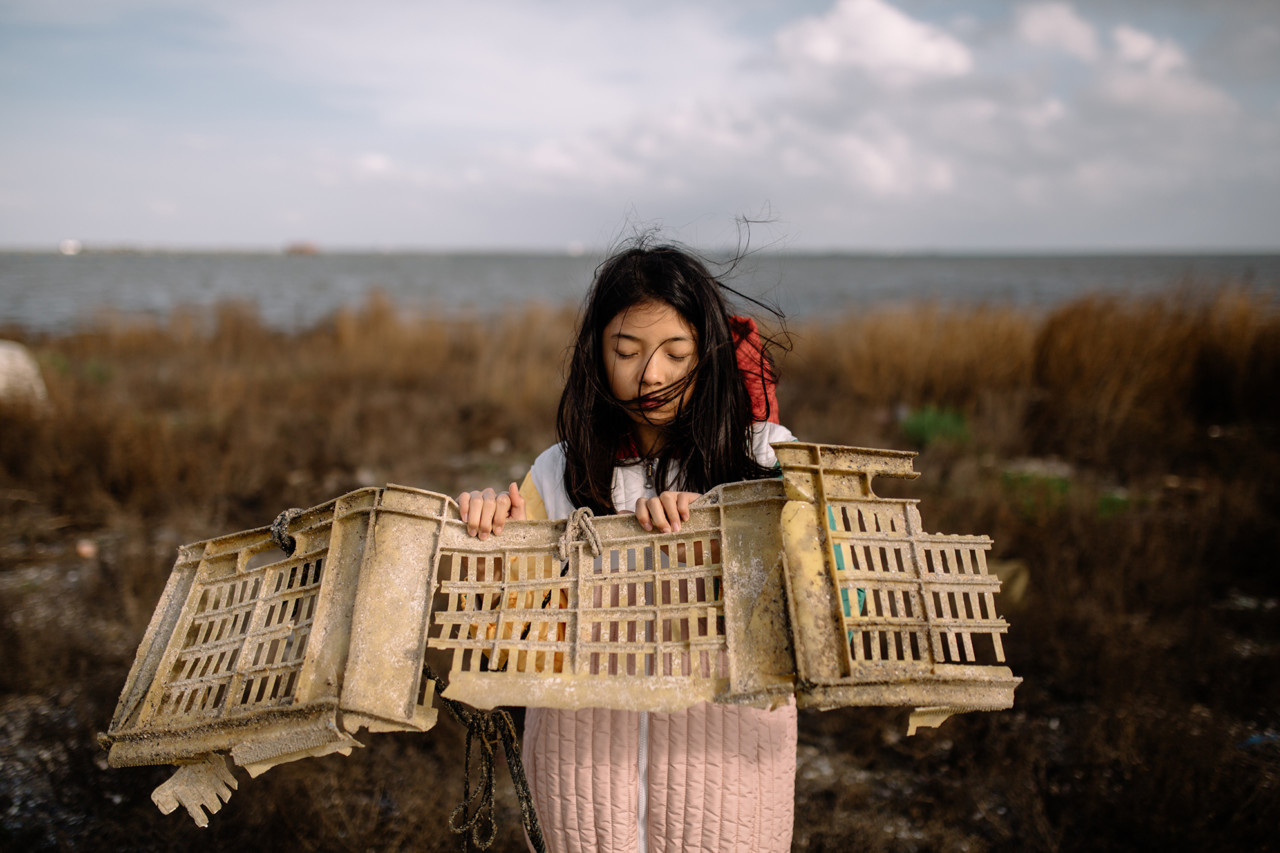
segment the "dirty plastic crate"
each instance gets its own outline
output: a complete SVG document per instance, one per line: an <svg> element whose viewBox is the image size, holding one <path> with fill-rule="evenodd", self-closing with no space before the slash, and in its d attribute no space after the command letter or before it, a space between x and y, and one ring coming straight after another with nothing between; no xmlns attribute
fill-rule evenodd
<svg viewBox="0 0 1280 853"><path fill-rule="evenodd" d="M793 671L781 579L781 542L777 520L786 498L777 479L719 486L696 503L678 533L658 534L644 531L631 515L591 518L578 515L567 523L508 524L502 535L482 542L447 524L441 543L430 647L454 652L446 696L483 708L512 705L570 708L605 707L671 712L704 701L775 705L793 692Z"/></svg>
<svg viewBox="0 0 1280 853"><path fill-rule="evenodd" d="M113 766L194 761L211 752L226 752L253 774L301 753L315 755L360 745L350 735L362 726L375 730L428 730L437 716L422 685L421 664L425 633L422 618L430 594L428 572L440 516L451 503L445 496L393 487L359 490L305 512L292 526L297 548L290 557L278 549L267 527L183 546L131 670L108 733ZM415 650L411 657L387 652L408 647Z"/></svg>
<svg viewBox="0 0 1280 853"><path fill-rule="evenodd" d="M910 453L794 443L776 446L789 502L783 520L790 611L796 640L797 699L800 705L827 708L851 705L915 706L926 710L915 717L911 726L934 723L953 711L996 710L1011 707L1017 680L1006 666L1002 638L1009 627L994 606L1001 581L987 570L986 555L992 543L988 537L924 533L916 500L878 498L871 487L875 476L914 478Z"/></svg>
<svg viewBox="0 0 1280 853"><path fill-rule="evenodd" d="M679 533L645 533L631 515L599 517L580 511L569 520L514 522L486 541L468 536L455 503L446 496L399 486L360 490L304 512L288 526L297 548L287 557L264 528L184 546L136 658L105 740L112 766L163 763L187 765L152 796L166 813L182 803L200 823L235 787L223 755L256 775L277 763L357 747L356 731L427 730L435 724L433 683L423 674L428 654L451 658L446 696L486 709L503 705L672 711L704 701L775 706L794 696L801 706L879 705L917 707L911 724L936 724L953 711L1010 708L1017 680L1003 663L1004 621L993 608L999 581L986 571L987 538L923 533L916 501L879 499L871 490L875 476L914 478L910 453L791 443L776 445L782 477L720 486L699 499Z"/></svg>

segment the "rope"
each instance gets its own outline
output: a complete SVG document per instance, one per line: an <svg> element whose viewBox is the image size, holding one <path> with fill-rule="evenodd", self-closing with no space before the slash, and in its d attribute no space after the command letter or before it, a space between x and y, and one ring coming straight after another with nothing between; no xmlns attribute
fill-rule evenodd
<svg viewBox="0 0 1280 853"><path fill-rule="evenodd" d="M546 847L534 808L520 753L518 737L510 714L502 710L486 712L470 708L443 696L444 682L424 665L424 676L436 684L436 697L467 730L462 802L452 812L449 821L449 830L461 836L461 850L465 853L473 848L486 851L496 839L497 827L494 811L495 777L495 757L498 746L502 746L520 805L522 824L535 853L545 853ZM480 746L479 759L480 784L471 793L471 760L472 746L477 740Z"/></svg>
<svg viewBox="0 0 1280 853"><path fill-rule="evenodd" d="M296 549L296 539L287 532L287 528L295 519L304 514L305 510L300 508L291 508L281 512L272 523L270 527L271 538L287 557L291 557Z"/></svg>
<svg viewBox="0 0 1280 853"><path fill-rule="evenodd" d="M588 507L580 507L573 511L566 523L565 530L558 543L558 556L561 561L568 561L571 544L575 541L586 541L590 546L593 556L600 556L603 549L597 532L594 527L593 520L593 511Z"/></svg>

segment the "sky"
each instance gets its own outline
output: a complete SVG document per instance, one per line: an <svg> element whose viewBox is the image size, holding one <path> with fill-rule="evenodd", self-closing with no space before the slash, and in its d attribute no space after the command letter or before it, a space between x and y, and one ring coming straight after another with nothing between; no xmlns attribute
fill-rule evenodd
<svg viewBox="0 0 1280 853"><path fill-rule="evenodd" d="M735 245L746 219L754 246L816 251L1280 251L1280 3L1275 0L1088 0L1022 3L975 0L492 0L448 3L431 0L0 0L0 247L46 249L70 238L91 246L272 249L307 240L324 249L571 250L599 247L646 227L698 246Z"/></svg>

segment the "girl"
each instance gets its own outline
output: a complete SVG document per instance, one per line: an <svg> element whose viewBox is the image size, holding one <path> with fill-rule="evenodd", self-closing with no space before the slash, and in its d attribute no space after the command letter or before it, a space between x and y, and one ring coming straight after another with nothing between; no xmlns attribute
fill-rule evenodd
<svg viewBox="0 0 1280 853"><path fill-rule="evenodd" d="M538 456L523 487L463 493L458 502L471 534L483 538L500 533L507 520L567 518L575 507L590 507L598 514L633 511L645 530L678 531L694 499L720 483L772 476L776 460L769 443L793 439L791 433L774 421L773 374L752 322L729 316L721 284L700 261L676 247L636 245L603 262L586 300L557 417L558 444ZM575 711L533 708L526 711L523 755L535 806L550 851L789 850L792 831L796 734L795 704L775 710L703 704L675 714L593 709Z"/></svg>

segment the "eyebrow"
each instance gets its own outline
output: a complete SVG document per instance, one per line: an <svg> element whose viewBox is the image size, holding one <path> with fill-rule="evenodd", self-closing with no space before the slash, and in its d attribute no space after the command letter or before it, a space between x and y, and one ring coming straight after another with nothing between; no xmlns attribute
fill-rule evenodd
<svg viewBox="0 0 1280 853"><path fill-rule="evenodd" d="M675 342L693 342L693 337L685 335L679 335L670 337L659 342L659 345ZM610 337L615 340L625 340L637 342L643 342L639 336L627 334L622 332L617 332Z"/></svg>

